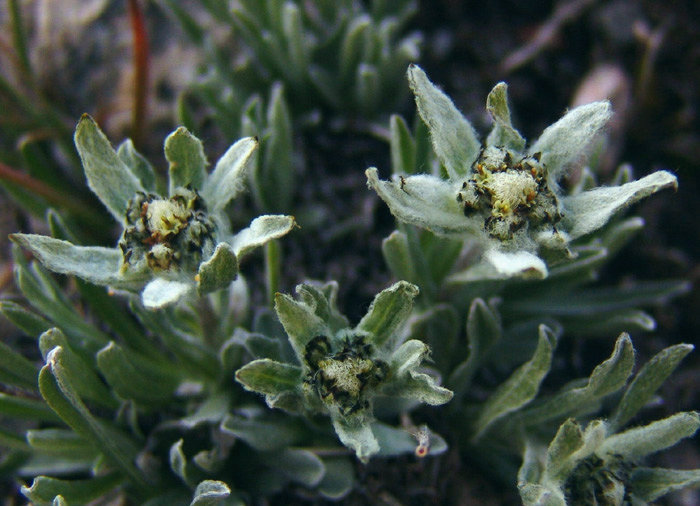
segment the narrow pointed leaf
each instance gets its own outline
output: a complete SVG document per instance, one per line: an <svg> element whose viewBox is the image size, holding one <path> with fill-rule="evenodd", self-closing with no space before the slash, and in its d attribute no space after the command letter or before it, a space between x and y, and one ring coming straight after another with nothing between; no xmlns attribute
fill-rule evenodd
<svg viewBox="0 0 700 506"><path fill-rule="evenodd" d="M511 123L510 112L508 104L507 87L506 83L500 82L492 89L487 98L487 110L490 114L495 124L486 141L486 145L491 146L503 146L518 152L522 151L525 145L525 140L518 131L514 129Z"/></svg>
<svg viewBox="0 0 700 506"><path fill-rule="evenodd" d="M395 231L382 241L382 252L385 261L395 278L406 280L412 282L416 281L416 272L412 260L407 238L405 234L399 231Z"/></svg>
<svg viewBox="0 0 700 506"><path fill-rule="evenodd" d="M405 281L401 281L379 293L372 302L367 313L358 324L356 329L370 333L371 340L378 348L391 347L398 345L396 333L405 322L409 316L413 306L413 301L419 292L418 287Z"/></svg>
<svg viewBox="0 0 700 506"><path fill-rule="evenodd" d="M285 364L267 359L258 359L247 364L236 372L236 380L244 386L247 390L273 396L283 393L297 390L300 386L302 378L302 371L300 367Z"/></svg>
<svg viewBox="0 0 700 506"><path fill-rule="evenodd" d="M584 444L583 432L577 422L572 419L567 419L559 428L556 435L548 447L547 451L545 467L546 477L555 483L559 482L566 477L575 465L576 461L572 458L574 454L583 448Z"/></svg>
<svg viewBox="0 0 700 506"><path fill-rule="evenodd" d="M200 264L196 280L198 294L203 295L210 292L228 287L238 274L238 261L232 247L226 243L218 243L211 258Z"/></svg>
<svg viewBox="0 0 700 506"><path fill-rule="evenodd" d="M501 323L497 315L482 299L478 298L472 301L469 308L466 327L467 337L468 355L467 359L455 368L449 378L448 384L454 391L459 398L469 387L474 374L493 345L501 339L502 335Z"/></svg>
<svg viewBox="0 0 700 506"><path fill-rule="evenodd" d="M638 467L630 475L631 489L634 495L645 501L653 501L669 493L686 488L696 488L700 486L700 470L679 470L659 468L652 468Z"/></svg>
<svg viewBox="0 0 700 506"><path fill-rule="evenodd" d="M0 383L11 385L30 390L35 389L38 372L38 368L30 361L0 340Z"/></svg>
<svg viewBox="0 0 700 506"><path fill-rule="evenodd" d="M7 318L10 322L29 336L37 336L52 326L50 322L44 318L24 308L18 304L9 300L0 300L0 314Z"/></svg>
<svg viewBox="0 0 700 506"><path fill-rule="evenodd" d="M293 216L279 215L264 215L258 217L252 221L250 225L235 235L232 240L232 247L235 254L239 259L243 257L254 249L272 240L283 236L292 230L296 224Z"/></svg>
<svg viewBox="0 0 700 506"><path fill-rule="evenodd" d="M54 498L60 496L65 500L64 504L87 504L104 496L124 481L123 475L117 472L113 472L106 475L79 480L66 480L41 476L34 479L31 487L22 486L21 492L25 497L34 503L39 504L55 503Z"/></svg>
<svg viewBox="0 0 700 506"><path fill-rule="evenodd" d="M5 394L0 392L0 412L3 416L27 420L32 420L55 423L60 423L60 419L55 412L50 409L44 401L37 400Z"/></svg>
<svg viewBox="0 0 700 506"><path fill-rule="evenodd" d="M214 170L206 180L201 193L211 212L219 211L225 207L231 199L244 190L251 157L258 144L257 139L248 137L240 140L233 144L216 163Z"/></svg>
<svg viewBox="0 0 700 506"><path fill-rule="evenodd" d="M117 148L117 154L119 158L131 171L137 178L145 190L152 191L156 191L156 178L154 170L148 160L136 150L131 139L127 139Z"/></svg>
<svg viewBox="0 0 700 506"><path fill-rule="evenodd" d="M390 119L392 174L414 174L417 168L416 163L416 146L406 123L404 119L398 115L392 115Z"/></svg>
<svg viewBox="0 0 700 506"><path fill-rule="evenodd" d="M84 114L76 127L75 136L75 143L82 162L89 186L119 223L124 223L128 202L140 191L145 191L138 179L118 156L105 135L90 116Z"/></svg>
<svg viewBox="0 0 700 506"><path fill-rule="evenodd" d="M622 388L630 375L634 365L634 351L629 335L622 334L617 340L611 357L596 367L591 374L586 385L581 387L570 389L565 389L549 398L528 409L524 410L522 416L527 425L533 425L573 414L590 404Z"/></svg>
<svg viewBox="0 0 700 506"><path fill-rule="evenodd" d="M431 83L422 69L415 65L410 65L408 71L409 84L415 96L418 110L423 120L429 127L433 144L436 154L447 170L450 178L455 180L466 176L471 170L471 166L478 155L481 145L472 126L457 109L449 97Z"/></svg>
<svg viewBox="0 0 700 506"><path fill-rule="evenodd" d="M607 123L612 115L612 111L609 102L602 101L580 106L570 111L558 121L546 128L540 137L529 150L530 154L542 152L542 162L547 168L549 180L556 180L567 166L582 156L589 145Z"/></svg>
<svg viewBox="0 0 700 506"><path fill-rule="evenodd" d="M637 412L647 404L658 389L677 367L682 359L695 348L690 344L679 344L665 349L660 352L647 362L637 374L626 390L609 422L611 434L626 425Z"/></svg>
<svg viewBox="0 0 700 506"><path fill-rule="evenodd" d="M73 351L66 337L60 329L52 328L43 333L39 338L39 347L42 355L46 360L50 352L59 345L62 350L62 362L65 368L65 376L67 381L74 385L77 394L82 398L88 399L98 405L112 409L117 409L119 404L110 390L96 372L93 364Z"/></svg>
<svg viewBox="0 0 700 506"><path fill-rule="evenodd" d="M76 433L89 440L104 453L104 455L128 476L132 482L146 488L146 482L144 476L133 464L137 451L136 445L129 437L110 427L103 421L93 416L79 397L72 385L68 382L63 364L63 352L61 347L56 347L47 355L47 364L41 370L39 377L39 386L42 396L51 407Z"/></svg>
<svg viewBox="0 0 700 506"><path fill-rule="evenodd" d="M285 294L277 294L275 297L275 309L289 339L298 359L302 363L307 343L316 336L323 335L329 336L330 331L326 323L318 316L314 313L313 309L306 304L295 300L291 297Z"/></svg>
<svg viewBox="0 0 700 506"><path fill-rule="evenodd" d="M56 273L75 275L92 283L101 285L128 286L132 283L120 276L119 271L122 260L122 254L116 249L112 248L76 246L66 241L44 236L32 234L13 234L9 237L16 243L28 250L48 269Z"/></svg>
<svg viewBox="0 0 700 506"><path fill-rule="evenodd" d="M531 359L520 367L502 384L496 390L488 399L481 409L480 414L475 424L475 432L474 439L479 439L495 421L527 404L536 396L542 381L549 371L556 340L553 332L542 324L539 330L539 338L537 347Z"/></svg>
<svg viewBox="0 0 700 506"><path fill-rule="evenodd" d="M692 436L700 426L700 416L694 412L685 412L673 415L665 419L651 423L645 426L635 427L624 432L610 436L605 441L599 450L599 454L606 453L613 455L619 455L630 460L635 460L670 447L685 438Z"/></svg>
<svg viewBox="0 0 700 506"><path fill-rule="evenodd" d="M120 398L132 400L142 406L153 409L170 401L178 384L174 377L159 374L156 368L139 367L139 363L120 346L112 342L97 354L97 365L107 382Z"/></svg>
<svg viewBox="0 0 700 506"><path fill-rule="evenodd" d="M677 178L668 171L658 171L641 179L615 187L600 187L580 193L580 194L562 199L562 204L564 208L564 216L563 225L571 237L575 239L598 229L604 225L615 215L623 209L665 188L677 187Z"/></svg>
<svg viewBox="0 0 700 506"><path fill-rule="evenodd" d="M200 140L183 127L180 127L166 138L164 145L165 156L169 163L169 194L173 194L176 188L190 186L196 189L201 189L205 180L207 163L202 144Z"/></svg>
<svg viewBox="0 0 700 506"><path fill-rule="evenodd" d="M453 184L430 175L416 175L407 177L402 181L383 181L379 180L376 168L371 168L366 171L368 184L388 206L392 214L400 221L424 228L441 235L454 235L462 237L466 234L470 234L476 237L484 237L483 220L465 217L462 209L456 199L457 191Z"/></svg>

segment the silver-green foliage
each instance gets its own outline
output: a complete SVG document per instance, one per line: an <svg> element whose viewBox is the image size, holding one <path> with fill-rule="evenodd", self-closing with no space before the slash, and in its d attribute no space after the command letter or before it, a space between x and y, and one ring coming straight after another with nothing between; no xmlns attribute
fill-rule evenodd
<svg viewBox="0 0 700 506"><path fill-rule="evenodd" d="M367 313L355 327L350 328L345 317L337 311L334 304L336 287L332 284L320 289L312 285L298 285L297 290L301 301L279 293L274 305L293 349L295 358L291 363L269 358L260 358L249 363L236 373L236 378L246 389L264 394L268 405L296 412L323 412L329 414L338 438L364 461L382 450L372 424L374 420L373 409L377 396L397 397L435 405L444 404L452 398L452 392L439 386L433 377L418 369L429 353L428 345L418 340L407 340L402 328L411 311L413 300L419 290L407 282L399 282L378 294Z"/></svg>
<svg viewBox="0 0 700 506"><path fill-rule="evenodd" d="M594 370L586 385L567 389L522 412L517 421L532 428L525 435L523 461L517 481L521 497L526 506L547 505L602 504L614 506L647 504L673 491L700 484L700 470L679 470L645 467L642 458L670 447L695 433L700 426L700 418L696 412L684 412L644 425L621 430L652 398L658 388L693 347L683 344L664 349L649 361L625 387L633 365L633 356L628 338L621 337L612 357ZM582 418L602 398L622 390L622 397L608 419ZM542 423L568 416L548 445L537 436ZM622 351L626 345L629 351Z"/></svg>
<svg viewBox="0 0 700 506"><path fill-rule="evenodd" d="M256 218L248 227L232 235L225 209L230 201L244 190L249 162L258 145L256 138L245 138L232 145L216 164L213 172L207 174L207 163L201 142L181 126L166 138L164 149L169 165L169 183L166 197L158 196L153 170L141 155L135 152L127 140L116 152L92 119L86 114L76 127L75 142L82 160L89 186L124 229L118 248L77 246L65 240L30 234L14 234L11 239L29 250L48 268L58 273L75 275L92 283L130 291L140 291L145 306L158 308L174 303L183 297L195 293L202 295L227 287L238 275L238 261L253 249L290 231L294 225L294 218L282 215L266 215Z"/></svg>
<svg viewBox="0 0 700 506"><path fill-rule="evenodd" d="M571 257L569 246L572 242L601 228L620 210L659 190L676 185L676 178L668 172L660 171L637 181L628 182L620 186L595 188L568 195L563 193L557 182L571 164L578 162L591 142L599 133L611 116L609 102L597 102L575 108L550 127L527 149L521 135L511 126L505 84L499 83L489 94L486 107L494 121L494 127L482 146L473 128L444 93L431 83L419 67L412 65L407 72L421 117L430 131L433 148L444 170L436 174L396 175L394 181L381 181L375 168L367 169L368 184L387 204L397 219L446 237L461 240L469 239L483 249L483 263L472 266L469 274L484 278L532 277L545 278L549 272L543 257L556 253ZM393 132L404 137L398 140L393 159L414 161L405 131L398 124Z"/></svg>

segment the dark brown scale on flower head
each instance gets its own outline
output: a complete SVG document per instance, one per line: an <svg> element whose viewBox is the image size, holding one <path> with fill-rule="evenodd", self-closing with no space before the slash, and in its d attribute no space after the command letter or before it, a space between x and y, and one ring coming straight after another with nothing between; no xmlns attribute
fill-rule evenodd
<svg viewBox="0 0 700 506"><path fill-rule="evenodd" d="M304 355L304 359L308 367L314 370L318 369L318 363L330 354L330 343L329 338L323 335L319 335L310 340L305 347Z"/></svg>

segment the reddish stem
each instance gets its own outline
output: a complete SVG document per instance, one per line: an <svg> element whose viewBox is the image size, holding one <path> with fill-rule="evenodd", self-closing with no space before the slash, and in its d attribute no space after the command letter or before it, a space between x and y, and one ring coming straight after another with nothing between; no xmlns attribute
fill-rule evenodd
<svg viewBox="0 0 700 506"><path fill-rule="evenodd" d="M128 0L128 8L133 37L134 91L134 99L132 115L132 134L133 140L137 147L142 146L143 135L147 104L147 90L149 78L149 41L146 26L144 13L139 0Z"/></svg>

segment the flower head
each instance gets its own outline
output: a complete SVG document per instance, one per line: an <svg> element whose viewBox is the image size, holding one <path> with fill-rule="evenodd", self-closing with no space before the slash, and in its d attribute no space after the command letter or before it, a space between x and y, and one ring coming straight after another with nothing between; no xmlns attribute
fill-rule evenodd
<svg viewBox="0 0 700 506"><path fill-rule="evenodd" d="M401 329L411 313L413 299L418 293L417 287L402 280L378 294L364 318L354 327L349 327L348 320L333 307L338 285L332 284L319 288L306 284L296 287L301 301L282 294L277 294L275 308L296 356L296 364L288 364L267 358L252 361L236 372L236 378L246 389L265 394L268 405L293 410L321 411L330 415L335 430L342 443L353 449L362 461L381 450L372 429L374 400L379 395L411 399L433 405L444 404L452 398L452 392L439 386L433 377L417 370L429 352L428 345L418 340L406 341Z"/></svg>
<svg viewBox="0 0 700 506"><path fill-rule="evenodd" d="M506 277L517 275L545 277L548 269L538 253L555 250L571 254L568 248L571 241L599 229L616 213L625 207L661 189L677 184L675 176L665 171L659 171L640 180L613 187L600 187L570 195L564 193L557 182L572 164L578 162L613 114L607 101L596 102L575 108L544 131L538 140L527 148L525 139L512 127L507 100L507 87L503 82L496 85L487 98L487 109L495 124L482 146L473 128L444 93L431 83L419 67L412 65L408 71L409 83L415 95L419 114L429 128L435 152L448 177L423 174L405 177L399 175L395 181L380 181L375 167L367 170L368 183L388 205L392 213L400 220L440 234L457 238L473 238L483 245L485 261L478 268L486 277Z"/></svg>
<svg viewBox="0 0 700 506"><path fill-rule="evenodd" d="M75 275L95 284L131 291L142 291L143 302L147 307L158 308L175 302L185 295L196 291L200 295L228 286L237 276L239 259L254 248L289 232L294 226L293 216L267 215L256 218L249 227L235 234L230 232L224 208L243 189L249 163L257 145L256 138L243 138L229 148L209 175L201 142L184 128L177 129L165 140L165 155L169 163L169 181L167 197L156 193L156 179L153 170L145 159L135 151L130 141L126 141L115 151L104 134L89 116L83 115L76 129L75 142L82 161L89 186L124 229L116 248L77 246L66 241L34 234L15 234L11 236L14 241L31 251L40 262L55 272Z"/></svg>

